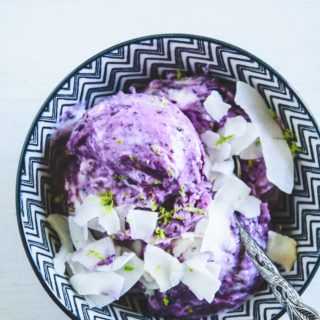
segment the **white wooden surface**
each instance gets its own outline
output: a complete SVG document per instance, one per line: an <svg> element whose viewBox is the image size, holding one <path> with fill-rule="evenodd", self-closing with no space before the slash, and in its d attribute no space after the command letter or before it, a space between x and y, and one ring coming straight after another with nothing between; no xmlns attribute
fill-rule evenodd
<svg viewBox="0 0 320 320"><path fill-rule="evenodd" d="M0 165L0 231L0 318L13 320L44 319L48 320L67 319L66 315L54 304L38 282L27 260L20 241L15 216L15 179L19 154L28 129L38 109L52 90L69 72L86 59L112 45L139 36L151 34L175 32L197 34L216 38L240 46L258 56L275 68L296 88L320 123L319 93L320 55L320 0L307 0L303 1L285 0L279 1L235 0L163 0L159 1L137 0L118 1L80 0L31 0L27 1L7 0L0 0ZM319 290L320 286L320 272L318 272L312 283L303 296L308 303L320 310Z"/></svg>

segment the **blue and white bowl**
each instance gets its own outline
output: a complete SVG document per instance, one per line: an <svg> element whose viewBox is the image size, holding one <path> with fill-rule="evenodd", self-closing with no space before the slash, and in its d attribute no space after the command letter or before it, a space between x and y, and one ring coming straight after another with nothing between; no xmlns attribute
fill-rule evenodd
<svg viewBox="0 0 320 320"><path fill-rule="evenodd" d="M320 247L320 217L318 192L320 185L320 168L319 159L320 133L315 121L303 102L287 82L274 70L260 59L241 49L217 40L198 36L174 34L138 38L115 46L102 52L85 62L71 73L51 94L42 106L29 131L22 151L17 178L16 195L17 217L22 241L29 260L41 284L63 311L73 319L99 320L142 319L160 319L155 317L145 315L146 307L144 299L138 295L125 297L121 302L112 304L102 309L90 308L82 297L73 290L67 277L57 274L53 266L53 258L59 246L59 239L45 219L53 211L50 205L51 191L51 178L50 169L54 160L54 156L50 148L50 138L55 129L61 112L77 103L84 102L89 109L101 97L114 94L120 90L127 91L131 85L142 86L152 79L162 77L167 70L181 70L189 75L202 74L206 71L210 76L224 78L232 81L241 80L256 88L265 99L269 107L279 115L286 127L290 128L296 136L302 151L295 161L295 185L293 194L284 201L282 211L276 213L274 220L282 224L282 232L295 238L298 244L298 260L291 272L282 274L300 293L308 286L320 263L319 255ZM224 315L207 317L206 319L277 319L284 311L276 301L269 287L265 286L243 305Z"/></svg>

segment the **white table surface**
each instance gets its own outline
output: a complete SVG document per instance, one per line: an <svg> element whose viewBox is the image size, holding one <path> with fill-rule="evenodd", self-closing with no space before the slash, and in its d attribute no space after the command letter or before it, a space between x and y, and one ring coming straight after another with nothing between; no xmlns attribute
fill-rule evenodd
<svg viewBox="0 0 320 320"><path fill-rule="evenodd" d="M22 247L17 226L15 212L15 179L19 155L29 127L40 106L55 86L72 70L82 62L93 55L110 46L129 39L150 34L179 32L202 35L216 38L234 44L247 50L261 58L281 73L300 94L316 118L320 122L319 94L320 54L320 0L295 1L291 0L271 0L267 1L249 0L163 0L159 1L137 0L126 1L44 0L34 1L0 0L0 117L1 121L0 128L0 175L1 179L0 194L0 298L0 319L19 320L37 319L56 320L68 317L54 304L39 283L30 266ZM320 311L320 270L302 297Z"/></svg>

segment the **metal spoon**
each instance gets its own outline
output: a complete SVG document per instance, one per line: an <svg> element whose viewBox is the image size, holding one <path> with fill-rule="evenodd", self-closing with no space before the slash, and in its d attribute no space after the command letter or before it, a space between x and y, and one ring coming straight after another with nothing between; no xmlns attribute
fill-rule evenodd
<svg viewBox="0 0 320 320"><path fill-rule="evenodd" d="M240 237L248 255L249 255L262 276L269 284L277 300L286 310L291 320L319 320L320 316L318 312L312 308L304 304L298 293L280 274L278 270L265 253L243 227L238 220L237 223L240 233Z"/></svg>

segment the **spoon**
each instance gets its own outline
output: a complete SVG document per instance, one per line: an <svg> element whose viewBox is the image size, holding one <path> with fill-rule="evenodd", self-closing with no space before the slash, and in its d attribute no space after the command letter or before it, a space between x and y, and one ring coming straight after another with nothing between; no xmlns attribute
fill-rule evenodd
<svg viewBox="0 0 320 320"><path fill-rule="evenodd" d="M244 228L238 220L237 223L241 241L244 246L246 251L259 271L260 275L268 282L277 300L286 310L291 320L319 320L320 316L317 311L303 303L301 298L298 293L280 274L278 270L266 254Z"/></svg>

